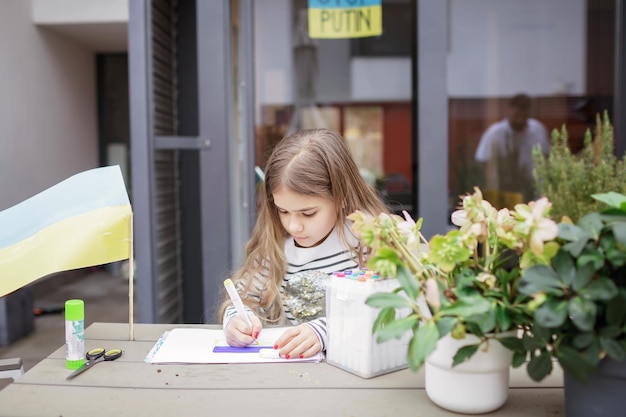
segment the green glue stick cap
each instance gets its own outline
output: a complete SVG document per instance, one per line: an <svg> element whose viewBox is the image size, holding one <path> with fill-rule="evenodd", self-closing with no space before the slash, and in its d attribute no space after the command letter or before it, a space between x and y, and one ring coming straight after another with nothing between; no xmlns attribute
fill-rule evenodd
<svg viewBox="0 0 626 417"><path fill-rule="evenodd" d="M72 299L65 302L65 316L66 320L74 321L77 320L84 320L84 301L79 299Z"/></svg>

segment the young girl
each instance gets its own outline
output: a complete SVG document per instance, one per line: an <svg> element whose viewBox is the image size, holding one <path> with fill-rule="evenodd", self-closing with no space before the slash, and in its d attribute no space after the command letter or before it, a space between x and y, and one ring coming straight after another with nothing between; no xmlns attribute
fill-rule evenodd
<svg viewBox="0 0 626 417"><path fill-rule="evenodd" d="M246 250L246 262L234 275L232 279L245 305L252 325L239 316L227 296L221 308L224 329L227 342L233 346L246 346L254 342L262 328L262 323L285 325L289 323L294 325L281 335L274 346L282 358L306 358L326 349L326 318L320 318L299 324L281 298L289 279L300 272L315 270L327 273L358 268L365 265L365 249L351 231L347 216L357 209L375 215L388 211L375 190L363 180L343 138L333 131L325 129L299 130L278 142L267 163L258 217Z"/></svg>

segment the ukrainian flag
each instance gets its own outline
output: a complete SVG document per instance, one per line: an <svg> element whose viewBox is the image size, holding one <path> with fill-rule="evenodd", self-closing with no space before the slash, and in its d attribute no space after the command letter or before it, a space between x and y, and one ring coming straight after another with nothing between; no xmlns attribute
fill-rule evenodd
<svg viewBox="0 0 626 417"><path fill-rule="evenodd" d="M119 166L110 166L82 172L0 213L0 297L52 273L119 261L130 257L132 241L132 210Z"/></svg>

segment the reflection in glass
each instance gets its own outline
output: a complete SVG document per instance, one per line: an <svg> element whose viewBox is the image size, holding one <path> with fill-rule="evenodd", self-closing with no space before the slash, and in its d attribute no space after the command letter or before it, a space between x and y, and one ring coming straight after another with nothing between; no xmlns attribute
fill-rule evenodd
<svg viewBox="0 0 626 417"><path fill-rule="evenodd" d="M307 0L257 0L255 4L255 50L256 166L263 167L274 145L291 130L320 127L330 128L340 133L348 143L364 177L377 186L393 211L412 210L414 169L412 142L412 108L411 50L413 31L411 27L411 0L383 1L383 36L353 39L311 39L308 35Z"/></svg>
<svg viewBox="0 0 626 417"><path fill-rule="evenodd" d="M569 134L569 146L573 153L581 149L585 131L593 125L596 113L608 110L610 117L613 90L614 30L615 10L613 1L555 0L548 2L537 0L521 1L511 0L451 0L450 7L448 58L449 131L449 207L452 211L458 203L458 196L472 191L473 186L480 186L495 205L510 207L516 202L536 197L534 179L530 174L531 168L511 179L517 185L506 185L507 176L520 161L520 156L511 160L500 159L500 172L487 168L485 154L493 153L479 147L481 139L494 126L508 124L509 129L492 130L491 134L500 134L496 141L505 147L507 132L512 136L523 136L543 125L548 135L565 124ZM526 93L530 98L530 104L524 116L531 119L515 130L509 101L518 93ZM527 150L512 146L519 154ZM522 194L511 195L511 190Z"/></svg>
<svg viewBox="0 0 626 417"><path fill-rule="evenodd" d="M373 107L346 107L344 115L344 129L343 136L347 141L352 153L354 159L360 169L361 174L370 184L375 185L377 179L382 177L384 172L383 166L382 123L383 112L381 107L377 106Z"/></svg>

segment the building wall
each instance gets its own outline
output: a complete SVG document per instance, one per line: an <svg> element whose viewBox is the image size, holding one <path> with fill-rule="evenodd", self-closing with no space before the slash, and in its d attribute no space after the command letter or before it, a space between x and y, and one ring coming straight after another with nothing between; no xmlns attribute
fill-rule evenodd
<svg viewBox="0 0 626 417"><path fill-rule="evenodd" d="M95 85L95 58L94 53L79 45L77 41L50 29L35 26L32 21L32 4L30 0L2 0L0 17L0 132L0 210L7 208L35 194L76 173L98 166L98 151Z"/></svg>
<svg viewBox="0 0 626 417"><path fill-rule="evenodd" d="M33 8L33 20L38 23L55 24L96 24L118 22L128 22L128 0L32 0Z"/></svg>

